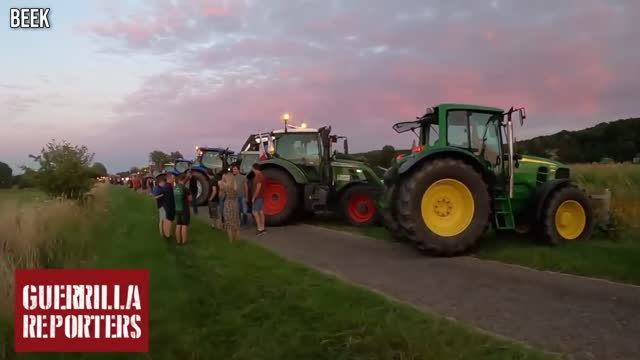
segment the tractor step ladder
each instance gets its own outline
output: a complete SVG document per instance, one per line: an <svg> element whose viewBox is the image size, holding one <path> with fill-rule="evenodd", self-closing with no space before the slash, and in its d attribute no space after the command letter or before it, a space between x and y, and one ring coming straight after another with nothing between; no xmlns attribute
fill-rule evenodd
<svg viewBox="0 0 640 360"><path fill-rule="evenodd" d="M494 206L495 210L495 221L497 229L504 230L511 230L515 228L515 223L512 209L510 200L508 196L504 195L499 195L495 197L495 202Z"/></svg>

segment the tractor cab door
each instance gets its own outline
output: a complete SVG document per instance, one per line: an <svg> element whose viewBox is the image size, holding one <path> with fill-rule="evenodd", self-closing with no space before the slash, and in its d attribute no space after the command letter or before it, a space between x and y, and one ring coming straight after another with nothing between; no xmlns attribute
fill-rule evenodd
<svg viewBox="0 0 640 360"><path fill-rule="evenodd" d="M287 132L279 135L276 142L276 153L278 157L289 161L305 172L310 182L319 182L321 178L322 152L322 147L319 134L315 132Z"/></svg>

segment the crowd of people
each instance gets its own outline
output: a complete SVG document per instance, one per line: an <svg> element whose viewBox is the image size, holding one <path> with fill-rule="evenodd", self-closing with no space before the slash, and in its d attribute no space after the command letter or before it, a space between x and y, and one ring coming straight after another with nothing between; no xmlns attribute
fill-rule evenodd
<svg viewBox="0 0 640 360"><path fill-rule="evenodd" d="M263 210L265 179L258 164L254 164L250 173L245 176L240 173L238 165L234 164L228 172L225 168L211 182L211 190L208 205L210 224L211 228L226 230L230 242L238 239L240 229L248 226L248 221L251 216L256 226L257 235L266 234L265 218ZM159 218L159 231L162 236L168 239L172 238L173 226L175 222L175 237L178 245L186 244L188 237L188 228L190 224L191 213L198 214L196 199L198 193L197 180L192 176L191 169L184 173L174 172L161 174L156 177L152 193L157 203Z"/></svg>

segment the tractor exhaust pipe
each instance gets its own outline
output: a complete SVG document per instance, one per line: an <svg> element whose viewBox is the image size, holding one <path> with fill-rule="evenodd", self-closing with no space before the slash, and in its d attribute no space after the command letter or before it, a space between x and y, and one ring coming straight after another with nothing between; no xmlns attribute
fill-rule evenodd
<svg viewBox="0 0 640 360"><path fill-rule="evenodd" d="M512 111L508 112L507 126L508 156L509 160L508 164L509 168L509 197L512 199L514 195L514 184L515 166L514 161L515 163L514 144L514 137L512 117Z"/></svg>

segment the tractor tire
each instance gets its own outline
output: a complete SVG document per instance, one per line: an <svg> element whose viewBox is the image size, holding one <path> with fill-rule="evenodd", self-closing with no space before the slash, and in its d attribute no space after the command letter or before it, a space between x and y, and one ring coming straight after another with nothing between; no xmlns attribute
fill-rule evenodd
<svg viewBox="0 0 640 360"><path fill-rule="evenodd" d="M542 219L541 218L542 239L546 243L553 245L558 245L565 242L572 241L579 241L590 238L594 225L592 204L591 200L585 192L574 186L566 186L557 190L549 196L549 200L545 202Z"/></svg>
<svg viewBox="0 0 640 360"><path fill-rule="evenodd" d="M400 225L397 220L397 207L395 203L390 203L386 209L380 209L383 225L386 230L388 230L393 240L400 241L406 241L409 239ZM397 200L396 194L396 185L392 185L386 190L389 194L388 198L390 201Z"/></svg>
<svg viewBox="0 0 640 360"><path fill-rule="evenodd" d="M200 189L199 194L196 198L191 200L198 206L203 206L207 204L211 191L209 180L205 174L199 172L193 171L192 175L196 180Z"/></svg>
<svg viewBox="0 0 640 360"><path fill-rule="evenodd" d="M340 208L343 216L351 225L358 226L365 226L370 225L377 221L379 217L379 212L377 206L377 201L380 194L379 188L369 184L357 184L351 186L340 195Z"/></svg>
<svg viewBox="0 0 640 360"><path fill-rule="evenodd" d="M263 205L263 209L265 217L265 224L269 226L278 226L288 224L292 219L295 213L300 207L300 199L298 187L290 175L283 170L272 168L268 168L263 171L265 178L265 188L263 194L264 201Z"/></svg>
<svg viewBox="0 0 640 360"><path fill-rule="evenodd" d="M491 203L487 185L480 174L470 165L460 160L449 158L432 160L410 174L399 189L398 218L400 226L405 230L418 249L435 256L453 256L471 250L481 238L489 224L491 209Z"/></svg>

